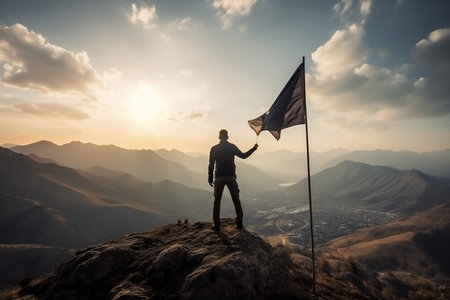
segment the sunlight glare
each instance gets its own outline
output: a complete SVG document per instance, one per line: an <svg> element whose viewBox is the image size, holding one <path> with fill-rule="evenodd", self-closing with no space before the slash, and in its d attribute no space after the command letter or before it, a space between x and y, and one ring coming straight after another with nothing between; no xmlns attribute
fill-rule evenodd
<svg viewBox="0 0 450 300"><path fill-rule="evenodd" d="M163 112L163 103L160 97L155 89L150 85L144 82L140 82L137 88L131 96L130 106L129 111L132 119L139 125L146 127L151 126L153 122L160 118Z"/></svg>

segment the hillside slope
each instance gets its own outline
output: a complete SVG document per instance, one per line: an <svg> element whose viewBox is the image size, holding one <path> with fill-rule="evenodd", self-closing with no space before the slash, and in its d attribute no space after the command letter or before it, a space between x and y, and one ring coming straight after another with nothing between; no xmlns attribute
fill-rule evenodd
<svg viewBox="0 0 450 300"><path fill-rule="evenodd" d="M359 263L374 271L388 270L397 271L406 271L426 277L443 277L450 278L450 218L450 200L444 203L410 217L404 220L374 227L362 229L354 234L335 239L329 243L329 247L335 249L342 254L355 259Z"/></svg>

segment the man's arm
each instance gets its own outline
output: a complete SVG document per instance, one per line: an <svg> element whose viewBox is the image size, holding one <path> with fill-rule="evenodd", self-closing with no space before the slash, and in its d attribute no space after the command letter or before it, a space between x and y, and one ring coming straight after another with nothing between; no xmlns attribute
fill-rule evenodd
<svg viewBox="0 0 450 300"><path fill-rule="evenodd" d="M209 157L208 174L208 182L211 187L213 187L213 176L214 168L215 158L213 157L213 153L212 149L211 149Z"/></svg>
<svg viewBox="0 0 450 300"><path fill-rule="evenodd" d="M243 159L245 159L247 158L257 150L258 146L258 144L255 144L251 149L244 153L242 152L236 147L236 151L235 155Z"/></svg>

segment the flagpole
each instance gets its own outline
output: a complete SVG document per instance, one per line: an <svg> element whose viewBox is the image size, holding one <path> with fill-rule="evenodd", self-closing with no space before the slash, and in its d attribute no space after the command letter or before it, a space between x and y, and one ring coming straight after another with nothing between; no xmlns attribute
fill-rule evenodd
<svg viewBox="0 0 450 300"><path fill-rule="evenodd" d="M304 110L305 120L306 141L307 159L307 164L308 186L309 203L310 225L311 247L312 269L313 289L313 293L316 294L315 279L315 263L314 244L313 225L312 208L311 191L310 168L309 142L308 131L307 111L306 106L306 95L305 84L306 78L302 81L303 89L304 104L305 112ZM303 55L303 65L302 63L303 69L303 76L305 76L305 58Z"/></svg>

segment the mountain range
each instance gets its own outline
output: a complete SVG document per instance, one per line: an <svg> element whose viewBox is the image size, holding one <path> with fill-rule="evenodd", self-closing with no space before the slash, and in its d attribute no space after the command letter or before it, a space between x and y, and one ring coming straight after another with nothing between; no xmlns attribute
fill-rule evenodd
<svg viewBox="0 0 450 300"><path fill-rule="evenodd" d="M209 192L190 188L167 180L157 183L144 182L123 173L114 178L103 177L86 172L81 172L51 163L39 163L22 154L18 154L8 149L0 148L0 168L1 226L9 229L0 231L0 241L10 243L29 243L73 247L97 242L130 232L150 228L184 216L194 218L204 218L210 211L211 196Z"/></svg>
<svg viewBox="0 0 450 300"><path fill-rule="evenodd" d="M342 161L349 160L357 162L361 162L376 166L390 166L402 170L416 169L428 174L440 177L450 178L450 149L446 149L446 150L432 151L420 153L409 151L393 151L383 150L361 151L353 151L330 160L323 167L331 167Z"/></svg>
<svg viewBox="0 0 450 300"><path fill-rule="evenodd" d="M342 206L383 211L404 215L427 209L450 199L450 180L431 176L417 170L398 170L391 167L379 166L372 166L367 164L349 161L345 161L311 176L312 196L314 205L323 206ZM295 200L302 199L305 204L308 195L306 178L287 188L282 192L276 192L272 197L279 193L277 197Z"/></svg>
<svg viewBox="0 0 450 300"><path fill-rule="evenodd" d="M353 151L342 149L334 149L324 152L317 152L311 151L310 156L311 175L317 173L327 168L332 167L346 160L365 163L376 166L389 166L401 170L405 170L416 169L428 174L440 177L450 178L450 149L420 153L409 151L397 151L383 150ZM260 170L278 177L287 182L296 182L307 176L306 157L306 153L302 153L285 150L278 150L273 152L263 153L256 153L248 163L258 167Z"/></svg>
<svg viewBox="0 0 450 300"><path fill-rule="evenodd" d="M211 190L193 188L196 174L204 180L200 170L207 166L207 156L191 156L176 150L128 150L113 146L101 146L76 142L60 146L47 142L40 142L26 146L17 146L8 150L0 147L0 237L1 265L12 268L7 262L16 262L37 273L71 254L73 249L101 242L132 232L143 231L178 219L203 220L211 217L212 199ZM359 162L345 161L321 171L312 176L313 207L328 206L340 206L355 209L359 208L389 212L404 216L431 209L450 200L450 180L429 175L417 170L398 170L392 167L374 166ZM307 189L306 178L287 188L278 188L273 178L257 168L246 164L238 164L239 182L248 182L249 197L243 196L244 213L255 214L272 206L273 210L267 217L272 219L286 212L280 208L287 206L298 207L307 203ZM234 216L234 211L231 202L225 199L222 204L222 216ZM256 218L247 218L256 222L250 226L258 233L259 226L267 226L267 219L264 215L260 225ZM14 272L6 271L0 279L0 285L18 279L6 276ZM183 176L172 176L174 169L183 170L185 176L192 176L185 185ZM49 258L48 263L33 267L32 261L44 261ZM327 155L329 159L344 150L337 150ZM240 173L252 174L245 178ZM433 211L427 216L433 220ZM275 229L280 224L272 223ZM24 152L27 156L16 152Z"/></svg>
<svg viewBox="0 0 450 300"><path fill-rule="evenodd" d="M180 183L189 187L211 190L207 182L208 157L206 155L200 156L191 156L177 150L130 150L111 145L97 145L90 143L73 142L59 146L49 141L41 141L27 145L10 147L13 151L27 155L33 154L40 161L48 160L75 169L87 169L95 166L130 174L142 180L156 183L166 180ZM276 188L279 181L274 177L264 172L260 171L257 167L240 162L237 162L239 181L244 196L263 189L267 190ZM258 178L257 183L253 178Z"/></svg>

